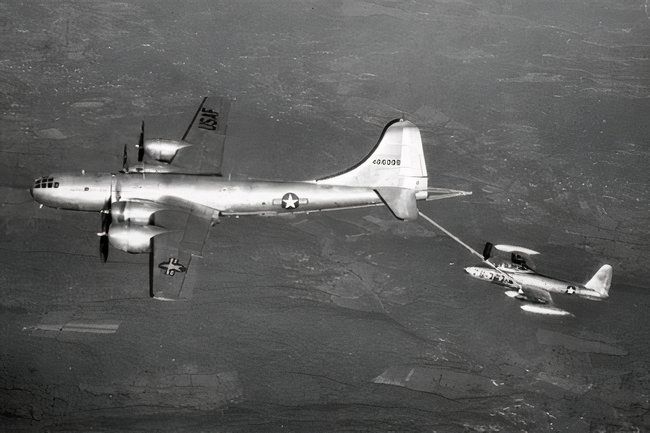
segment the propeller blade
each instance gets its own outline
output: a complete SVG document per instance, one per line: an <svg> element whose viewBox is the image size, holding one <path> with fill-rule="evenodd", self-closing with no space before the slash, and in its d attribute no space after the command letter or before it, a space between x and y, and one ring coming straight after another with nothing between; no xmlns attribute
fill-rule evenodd
<svg viewBox="0 0 650 433"><path fill-rule="evenodd" d="M141 125L141 129L139 139L138 146L138 162L142 162L144 155L144 121L142 121Z"/></svg>
<svg viewBox="0 0 650 433"><path fill-rule="evenodd" d="M109 199L105 205L105 209L101 212L101 233L99 233L100 239L100 256L103 262L107 261L109 250L109 239L108 234L110 226L112 222L111 207L111 202Z"/></svg>
<svg viewBox="0 0 650 433"><path fill-rule="evenodd" d="M125 143L123 151L123 157L122 166L123 172L128 172L128 157L127 146Z"/></svg>
<svg viewBox="0 0 650 433"><path fill-rule="evenodd" d="M110 213L102 213L102 218L101 223L102 233L108 233L112 218L111 219Z"/></svg>
<svg viewBox="0 0 650 433"><path fill-rule="evenodd" d="M107 261L109 250L109 240L108 235L104 235L100 236L100 247L99 245L101 259L104 263Z"/></svg>

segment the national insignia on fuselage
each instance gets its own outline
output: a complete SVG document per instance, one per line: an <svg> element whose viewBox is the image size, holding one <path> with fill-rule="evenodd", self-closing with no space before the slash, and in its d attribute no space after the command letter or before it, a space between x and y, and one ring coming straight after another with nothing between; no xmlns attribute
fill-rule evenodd
<svg viewBox="0 0 650 433"><path fill-rule="evenodd" d="M298 208L299 204L299 200L298 196L290 192L285 194L282 198L281 207L284 209L289 209L289 210Z"/></svg>

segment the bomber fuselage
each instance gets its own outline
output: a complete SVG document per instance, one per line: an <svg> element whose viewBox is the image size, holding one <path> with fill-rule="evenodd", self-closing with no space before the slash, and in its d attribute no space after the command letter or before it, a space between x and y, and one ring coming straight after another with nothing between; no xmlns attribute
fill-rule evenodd
<svg viewBox="0 0 650 433"><path fill-rule="evenodd" d="M213 209L224 215L273 215L282 213L301 212L379 205L383 202L373 188L322 184L317 181L291 182L259 181L231 181L219 176L166 173L137 173L95 174L56 174L36 180L31 189L32 196L42 204L55 208L86 211L100 211L106 209L108 203L133 200L144 200L161 203L171 199L180 199ZM426 199L427 190L416 193L417 199Z"/></svg>

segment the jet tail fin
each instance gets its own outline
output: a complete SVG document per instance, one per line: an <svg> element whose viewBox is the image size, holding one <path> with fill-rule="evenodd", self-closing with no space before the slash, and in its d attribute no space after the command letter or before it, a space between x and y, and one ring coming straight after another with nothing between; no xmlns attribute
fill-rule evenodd
<svg viewBox="0 0 650 433"><path fill-rule="evenodd" d="M416 200L415 191L409 188L391 187L381 187L374 190L380 197L395 216L400 219L407 220L413 220L417 219L418 211Z"/></svg>
<svg viewBox="0 0 650 433"><path fill-rule="evenodd" d="M601 267L594 275L585 285L586 288L594 290L600 294L606 297L607 296L611 285L612 275L613 273L612 266L606 264Z"/></svg>

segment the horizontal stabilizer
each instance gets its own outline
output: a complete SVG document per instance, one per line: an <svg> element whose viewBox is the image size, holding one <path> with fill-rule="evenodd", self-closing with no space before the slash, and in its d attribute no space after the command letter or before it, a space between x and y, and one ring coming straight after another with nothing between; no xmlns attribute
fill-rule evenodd
<svg viewBox="0 0 650 433"><path fill-rule="evenodd" d="M392 187L382 187L375 190L380 197L397 218L405 220L413 220L417 219L418 211L415 194L415 190L406 188Z"/></svg>

